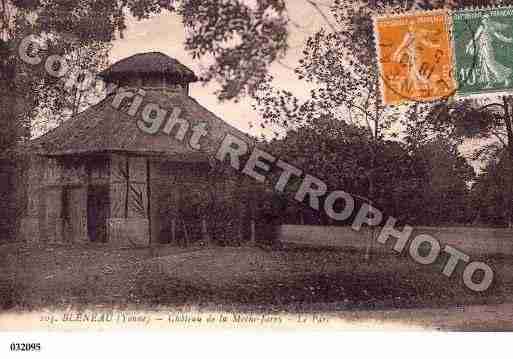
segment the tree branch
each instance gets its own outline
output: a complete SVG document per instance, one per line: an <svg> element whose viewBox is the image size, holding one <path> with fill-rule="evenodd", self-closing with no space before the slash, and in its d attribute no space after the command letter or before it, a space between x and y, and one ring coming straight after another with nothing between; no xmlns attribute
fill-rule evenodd
<svg viewBox="0 0 513 359"><path fill-rule="evenodd" d="M502 137L501 137L499 132L498 131L490 130L490 131L501 143L506 149L508 146L507 144Z"/></svg>
<svg viewBox="0 0 513 359"><path fill-rule="evenodd" d="M328 17L320 7L318 3L312 0L304 0L308 3L319 13L326 23L331 29L334 33L337 33L338 31L334 25L331 22Z"/></svg>

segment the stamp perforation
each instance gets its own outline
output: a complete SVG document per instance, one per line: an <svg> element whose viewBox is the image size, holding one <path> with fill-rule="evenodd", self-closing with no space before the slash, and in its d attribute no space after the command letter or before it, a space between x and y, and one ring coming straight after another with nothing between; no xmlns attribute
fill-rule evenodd
<svg viewBox="0 0 513 359"><path fill-rule="evenodd" d="M373 23L374 40L375 52L377 57L379 76L380 92L383 102L387 103L385 86L386 88L387 85L384 79L384 73L385 73L382 61L382 57L380 32L378 28L378 23L385 21L416 19L422 18L437 17L441 16L442 20L443 31L445 34L443 41L447 43L448 49L447 58L448 56L448 64L452 65L454 61L452 39L451 33L452 29L452 17L450 13L447 9L434 9L421 11L415 10L401 13L383 14L376 15L372 17ZM413 100L400 94L398 95L403 98L389 102L390 105L398 105ZM432 102L440 99L441 97L429 96L418 101L420 102ZM449 85L451 89L456 89L456 82L454 76L450 76L450 81ZM446 95L441 98L451 97ZM451 75L453 72L451 69L450 71Z"/></svg>
<svg viewBox="0 0 513 359"><path fill-rule="evenodd" d="M511 75L513 68L506 66L497 60L493 43L490 39L494 33L493 27L487 27L491 25L484 25L483 19L485 16L498 17L513 17L513 6L484 6L456 9L451 12L452 22L470 21L479 22L476 28L476 32L482 31L486 31L487 35L483 43L474 45L475 65L481 66L481 70L478 75L475 66L472 66L472 72L476 83L481 82L482 87L471 85L473 88L464 88L459 77L458 70L466 68L460 64L464 56L457 55L459 50L456 45L456 37L453 33L453 50L455 64L453 77L459 81L460 85L455 95L456 98L476 98L491 97L510 94L513 89ZM461 18L457 18L458 15L466 15L475 14L473 17L466 19L462 16ZM483 46L492 50L486 50L485 55L480 54L483 50ZM477 76L482 77L483 70L485 79L477 80ZM476 39L473 34L472 41L480 41L480 39ZM501 14L501 12L509 12L509 14ZM511 82L508 85L508 75ZM452 31L456 31L455 24ZM484 82L487 86L482 86ZM490 80L490 72L492 75Z"/></svg>
<svg viewBox="0 0 513 359"><path fill-rule="evenodd" d="M476 18L489 14L494 17L502 17L513 16L513 6L509 5L503 5L499 6L479 6L465 7L450 9L443 8L430 10L412 10L404 12L396 11L392 11L385 13L377 14L372 17L373 23L373 38L379 76L380 95L386 104L386 88L388 85L384 78L385 70L383 62L383 55L380 41L381 41L378 25L385 21L391 21L390 26L394 26L392 22L395 20L403 20L416 19L424 17L437 16L443 15L445 19L443 23L449 45L449 51L448 55L451 71L450 86L456 90L449 95L436 98L427 98L420 100L423 102L429 102L452 97L459 98L471 96L472 97L485 97L495 96L503 94L511 94L513 86L505 85L505 88L495 89L488 88L480 90L462 91L458 72L457 41L454 31L455 31L454 23L456 14L471 14L476 13ZM403 99L391 101L389 104L394 105L411 101L412 99L407 96L402 96L396 91L392 89L395 92Z"/></svg>

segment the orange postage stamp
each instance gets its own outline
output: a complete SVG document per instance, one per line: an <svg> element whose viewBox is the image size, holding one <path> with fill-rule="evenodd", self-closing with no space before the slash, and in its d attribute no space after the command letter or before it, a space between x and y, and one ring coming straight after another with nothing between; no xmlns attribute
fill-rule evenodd
<svg viewBox="0 0 513 359"><path fill-rule="evenodd" d="M378 17L374 19L374 26L383 100L386 104L393 105L412 101L427 102L450 96L455 92L456 86L452 74L452 47L450 39L450 17L448 12L444 11L427 12Z"/></svg>

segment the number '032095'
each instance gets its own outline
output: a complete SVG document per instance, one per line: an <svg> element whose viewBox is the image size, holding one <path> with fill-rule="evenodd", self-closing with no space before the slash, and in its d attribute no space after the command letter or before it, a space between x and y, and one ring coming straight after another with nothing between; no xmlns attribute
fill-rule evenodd
<svg viewBox="0 0 513 359"><path fill-rule="evenodd" d="M20 351L24 352L33 351L40 351L41 347L40 343L11 343L10 348L11 351Z"/></svg>

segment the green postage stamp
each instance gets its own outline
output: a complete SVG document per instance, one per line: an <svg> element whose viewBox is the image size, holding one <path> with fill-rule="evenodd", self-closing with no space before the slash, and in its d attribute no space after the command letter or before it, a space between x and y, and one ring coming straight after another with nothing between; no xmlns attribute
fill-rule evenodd
<svg viewBox="0 0 513 359"><path fill-rule="evenodd" d="M458 82L457 96L464 96L497 93L502 93L513 89L513 7L506 8L486 8L456 11L452 13L454 57L455 62L454 75Z"/></svg>

